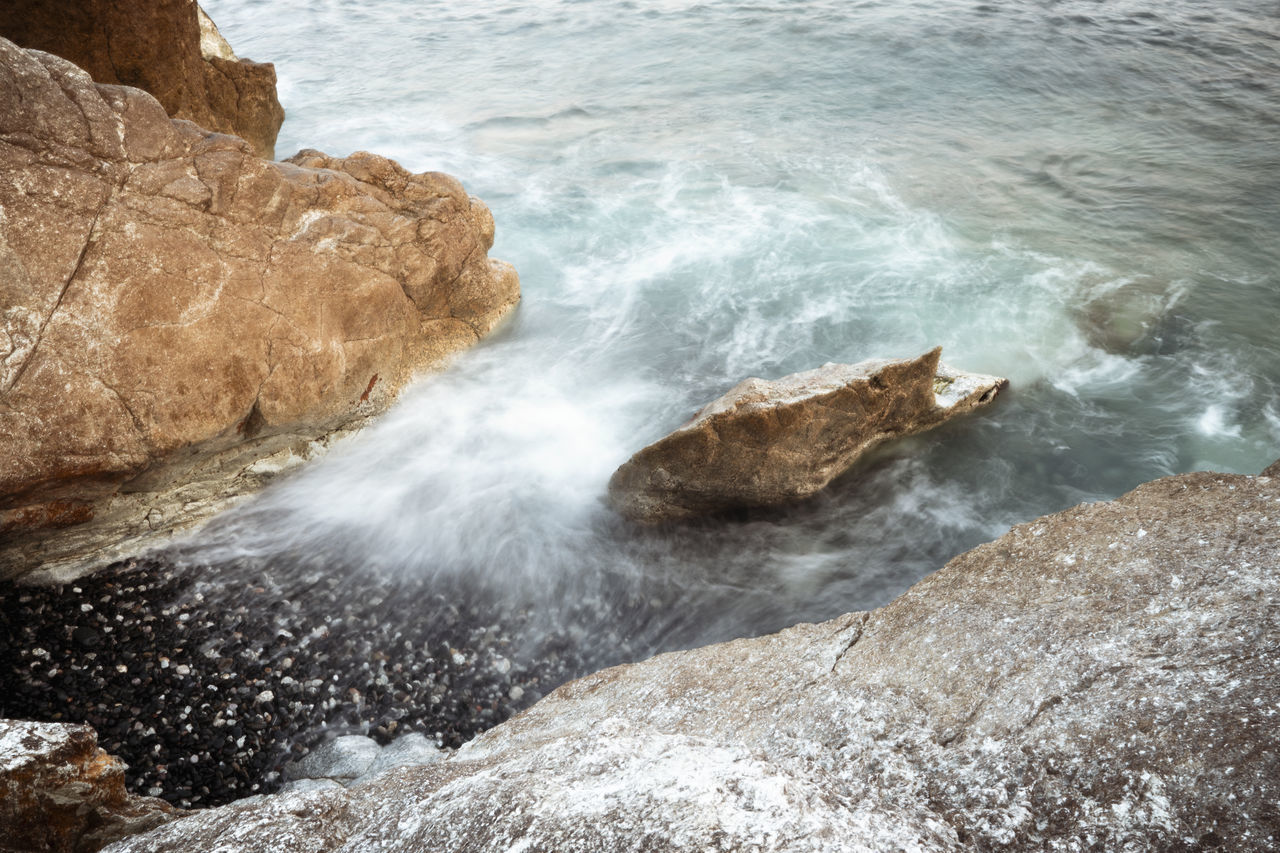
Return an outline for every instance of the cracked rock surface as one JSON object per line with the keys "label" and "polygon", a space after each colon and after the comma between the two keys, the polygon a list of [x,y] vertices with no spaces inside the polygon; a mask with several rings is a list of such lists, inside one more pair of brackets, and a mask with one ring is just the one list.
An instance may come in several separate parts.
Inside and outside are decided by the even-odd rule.
{"label": "cracked rock surface", "polygon": [[390,160],[362,152],[341,160],[308,150],[281,164],[259,159],[244,141],[169,118],[157,100],[137,89],[96,83],[70,62],[0,40],[0,265],[6,271],[0,315],[0,578],[95,551],[99,562],[110,562],[113,542],[216,510],[227,495],[251,490],[277,470],[312,454],[331,434],[381,410],[412,376],[479,340],[519,298],[518,278],[510,266],[486,257],[493,240],[493,216],[451,176],[409,173]]}
{"label": "cracked rock surface", "polygon": [[605,850],[967,851],[971,850],[1264,851],[1280,847],[1280,592],[1280,478],[1200,473],[1158,479],[1112,502],[1084,505],[1022,525],[957,558],[882,609],[621,666],[569,683],[523,713],[429,766],[396,769],[351,788],[291,793],[200,813],[115,845],[116,853],[199,849],[344,851]]}
{"label": "cracked rock surface", "polygon": [[172,117],[190,120],[201,126],[247,139],[261,157],[274,158],[274,144],[285,113],[276,96],[276,76],[273,64],[239,59],[195,0],[149,0],[124,4],[115,0],[8,0],[0,6],[0,35],[23,47],[50,52],[73,62],[101,83],[138,87],[155,96]]}
{"label": "cracked rock surface", "polygon": [[1008,382],[1002,378],[961,372],[940,364],[940,347],[912,360],[871,360],[852,365],[832,363],[773,381],[749,378],[700,410],[688,423],[639,451],[615,472],[609,484],[609,499],[623,515],[643,523],[682,519],[734,509],[777,505],[812,495],[854,465],[867,451],[888,440],[933,428],[955,417],[990,403]]}

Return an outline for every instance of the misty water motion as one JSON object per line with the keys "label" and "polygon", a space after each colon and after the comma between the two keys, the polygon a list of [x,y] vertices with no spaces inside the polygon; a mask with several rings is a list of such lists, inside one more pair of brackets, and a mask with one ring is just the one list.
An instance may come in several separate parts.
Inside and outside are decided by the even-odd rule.
{"label": "misty water motion", "polygon": [[[570,610],[588,644],[598,621],[632,639],[631,648],[601,650],[603,660],[768,630],[882,604],[949,558],[1018,522],[1086,500],[1111,498],[1147,479],[1200,468],[1255,473],[1279,454],[1280,246],[1280,14],[1248,2],[726,3],[562,1],[462,4],[402,1],[360,4],[209,0],[208,10],[241,54],[275,62],[288,115],[276,150],[316,147],[336,156],[363,149],[456,175],[494,210],[498,235],[493,252],[520,270],[525,296],[514,322],[442,374],[423,379],[379,424],[170,552],[180,562],[297,576],[341,574],[357,595],[363,577],[464,578],[512,607],[535,607],[561,626]],[[892,447],[808,503],[777,511],[653,531],[623,523],[604,503],[604,486],[616,465],[746,376],[776,377],[831,361],[914,356],[940,343],[949,364],[1012,379],[1007,399],[993,410]]]}

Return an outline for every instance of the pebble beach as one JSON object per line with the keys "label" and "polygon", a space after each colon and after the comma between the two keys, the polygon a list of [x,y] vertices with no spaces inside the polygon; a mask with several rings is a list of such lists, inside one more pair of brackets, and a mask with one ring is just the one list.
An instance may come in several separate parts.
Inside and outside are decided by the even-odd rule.
{"label": "pebble beach", "polygon": [[443,749],[455,748],[588,668],[587,656],[554,634],[542,634],[537,642],[512,641],[530,621],[529,611],[498,614],[457,586],[363,583],[357,596],[334,577],[295,577],[288,588],[265,572],[231,588],[198,583],[194,574],[159,561],[127,561],[65,586],[10,586],[0,592],[0,636],[11,653],[0,656],[0,717],[87,723],[96,729],[102,747],[126,760],[128,789],[186,807],[204,807],[275,790],[288,779],[287,765],[338,735],[362,734],[385,744],[414,732]]}

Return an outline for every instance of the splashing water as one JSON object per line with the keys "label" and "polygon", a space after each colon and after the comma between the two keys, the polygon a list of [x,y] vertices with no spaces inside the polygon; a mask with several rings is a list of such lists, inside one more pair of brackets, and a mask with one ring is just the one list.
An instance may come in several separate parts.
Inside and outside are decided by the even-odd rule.
{"label": "splashing water", "polygon": [[[386,417],[323,461],[221,518],[170,553],[179,562],[344,574],[357,591],[362,576],[466,578],[500,598],[541,608],[553,622],[593,601],[599,620],[636,641],[628,651],[600,650],[601,661],[753,632],[881,604],[956,553],[1041,513],[1113,496],[1154,477],[1199,468],[1255,472],[1280,454],[1280,286],[1280,12],[1244,0],[1149,2],[721,2],[574,0],[490,3],[209,0],[206,7],[240,55],[275,62],[288,116],[276,149],[369,150],[457,175],[494,210],[499,236],[492,254],[517,265],[526,295],[514,321],[443,374],[423,378]],[[608,510],[603,489],[615,466],[749,374],[772,378],[827,362],[914,356],[939,343],[954,366],[1012,378],[1008,399],[987,413],[891,447],[810,502],[776,511],[664,530],[636,530]]]}

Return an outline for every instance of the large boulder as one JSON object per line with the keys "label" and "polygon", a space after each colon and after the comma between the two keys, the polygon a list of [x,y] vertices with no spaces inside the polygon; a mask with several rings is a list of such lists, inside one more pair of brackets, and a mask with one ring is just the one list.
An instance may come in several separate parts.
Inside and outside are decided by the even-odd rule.
{"label": "large boulder", "polygon": [[90,853],[119,838],[150,829],[182,813],[161,800],[129,795],[125,790],[124,763],[98,748],[95,734],[88,726],[0,720],[0,850],[12,853]]}
{"label": "large boulder", "polygon": [[770,381],[750,377],[699,411],[692,419],[670,434],[637,452],[614,473],[608,486],[612,504],[626,517],[646,522],[680,519],[737,508],[776,505],[812,495],[851,467],[867,451],[886,440],[926,430],[992,401],[1008,380],[957,371],[940,363],[940,347],[912,360],[871,360],[852,365],[832,364]]}
{"label": "large boulder", "polygon": [[230,495],[254,489],[280,468],[310,455],[330,436],[383,409],[410,377],[479,340],[519,299],[518,279],[510,266],[487,258],[495,227],[489,210],[446,174],[411,174],[389,160],[362,152],[340,160],[308,150],[281,164],[259,159],[242,140],[170,119],[152,97],[137,89],[97,84],[67,60],[0,42],[0,266],[5,272],[0,304],[0,578],[93,553],[102,561],[120,552],[112,544],[209,513]]}
{"label": "large boulder", "polygon": [[0,35],[22,46],[60,55],[88,72],[96,82],[138,87],[154,95],[172,117],[188,119],[208,129],[242,136],[262,157],[274,158],[274,143],[285,114],[276,96],[276,76],[273,64],[238,59],[212,22],[194,0],[149,0],[124,4],[115,0],[6,0],[0,7]]}
{"label": "large boulder", "polygon": [[1199,473],[1151,482],[1112,502],[1084,505],[1025,524],[957,558],[880,610],[617,667],[570,683],[441,762],[391,772],[350,788],[277,796],[200,813],[117,845],[117,853],[218,849],[267,853],[283,846],[311,851],[628,850],[884,851],[1051,850],[1273,851],[1280,848],[1280,597],[1278,590],[1280,479]]}

